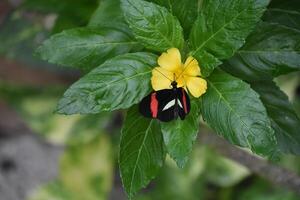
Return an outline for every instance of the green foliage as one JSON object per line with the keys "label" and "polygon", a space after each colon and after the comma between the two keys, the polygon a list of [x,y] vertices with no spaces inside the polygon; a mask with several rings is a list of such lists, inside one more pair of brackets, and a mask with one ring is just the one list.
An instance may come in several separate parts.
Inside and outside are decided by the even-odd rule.
{"label": "green foliage", "polygon": [[173,15],[177,17],[180,22],[181,26],[183,27],[185,36],[188,37],[190,30],[192,27],[196,18],[197,18],[198,14],[201,4],[201,0],[151,0],[146,0],[152,2],[153,2],[159,5],[166,7]]}
{"label": "green foliage", "polygon": [[88,26],[92,27],[96,27],[100,28],[103,27],[120,28],[120,26],[125,29],[128,34],[130,33],[130,30],[124,19],[122,11],[120,5],[120,0],[101,0],[97,9],[93,14],[89,22]]}
{"label": "green foliage", "polygon": [[218,133],[234,144],[244,147],[248,147],[254,152],[260,155],[272,156],[276,147],[276,142],[274,132],[271,127],[271,123],[267,115],[266,110],[259,98],[258,94],[252,90],[248,84],[219,70],[211,75],[208,80],[209,85],[207,93],[204,96],[202,102],[202,112],[204,120]]}
{"label": "green foliage", "polygon": [[232,74],[248,81],[261,80],[269,80],[280,75],[295,71],[300,70],[299,59],[300,61],[300,33],[299,31],[276,24],[262,23],[256,29],[247,39],[247,43],[239,50],[233,58],[229,59],[223,69]]}
{"label": "green foliage", "polygon": [[299,196],[290,192],[286,191],[281,188],[274,188],[272,191],[272,189],[266,182],[262,180],[259,180],[255,182],[252,187],[248,188],[247,190],[241,191],[241,193],[239,197],[236,199],[241,200],[245,200],[243,199],[252,200],[295,200],[299,199]]}
{"label": "green foliage", "polygon": [[126,191],[130,199],[135,195],[137,191],[146,186],[157,174],[164,161],[165,154],[162,136],[158,122],[152,119],[146,119],[139,114],[137,107],[132,107],[134,108],[129,109],[122,131],[120,146],[120,153],[119,162],[122,181]]}
{"label": "green foliage", "polygon": [[[158,176],[152,189],[146,193],[144,193],[136,198],[138,200],[164,200],[168,199],[177,200],[196,200],[219,199],[235,199],[234,197],[239,195],[240,188],[233,189],[235,186],[240,184],[246,178],[250,176],[249,171],[241,165],[237,164],[232,161],[222,157],[206,146],[202,145],[196,144],[191,154],[191,158],[183,169],[178,168],[175,162],[168,157],[164,166]],[[232,190],[232,192],[227,195],[223,195],[223,190]]]}
{"label": "green foliage", "polygon": [[57,110],[59,113],[68,114],[74,114],[78,113],[85,114],[97,113],[105,111],[111,111],[124,108],[128,108],[138,102],[151,91],[150,84],[150,80],[152,68],[155,64],[157,56],[149,53],[133,53],[131,54],[127,54],[116,57],[108,61],[96,68],[70,87],[65,93],[63,98],[59,102]]}
{"label": "green foliage", "polygon": [[[28,63],[36,63],[32,57],[32,53],[39,45],[37,41],[38,36],[42,37],[46,37],[47,33],[43,29],[43,27],[39,24],[34,23],[27,19],[23,17],[20,12],[16,11],[11,14],[1,25],[0,38],[1,43],[0,48],[0,55],[8,57],[11,59],[21,60]],[[40,60],[39,61],[40,64]]]}
{"label": "green foliage", "polygon": [[77,67],[81,69],[88,70],[92,69],[97,66],[101,64],[106,60],[115,56],[129,52],[137,46],[137,44],[134,40],[128,33],[118,29],[119,28],[103,28],[99,29],[87,28],[74,28],[76,29],[67,30],[53,36],[48,40],[37,50],[37,54],[43,59],[55,64]]}
{"label": "green foliage", "polygon": [[276,86],[276,84],[270,81],[264,81],[262,82],[256,82],[251,84],[252,88],[259,93],[261,99],[267,110],[269,116],[271,120],[273,129],[275,130],[276,137],[279,144],[280,150],[285,153],[290,153],[300,155],[300,137],[299,133],[300,127],[300,120],[292,106],[289,101],[287,96]]}
{"label": "green foliage", "polygon": [[191,112],[189,116],[183,121],[179,120],[180,119],[167,123],[161,123],[162,131],[165,144],[168,152],[171,157],[177,162],[178,166],[183,168],[188,160],[190,152],[192,151],[193,144],[197,138],[199,130],[200,116],[200,104],[196,101],[191,101]]}
{"label": "green foliage", "polygon": [[[119,164],[124,187],[130,198],[149,183],[158,173],[164,161],[166,151],[176,162],[182,168],[187,162],[198,132],[201,114],[208,125],[233,144],[251,149],[256,154],[272,158],[279,150],[285,153],[299,154],[299,119],[285,95],[271,81],[277,76],[300,70],[299,43],[299,4],[293,0],[288,2],[273,1],[263,19],[265,23],[259,23],[269,3],[268,0],[199,0],[183,1],[171,0],[167,1],[157,0],[102,0],[86,27],[75,28],[56,34],[49,39],[38,49],[38,53],[43,59],[56,64],[78,68],[89,72],[67,90],[58,105],[57,112],[64,114],[92,114],[123,109],[129,109],[122,131]],[[175,47],[180,49],[184,60],[187,55],[194,56],[200,64],[203,77],[208,81],[208,92],[200,99],[192,100],[192,111],[183,122],[178,120],[168,123],[159,123],[154,120],[144,118],[138,113],[136,105],[151,91],[150,79],[153,68],[158,65],[157,58],[162,52]],[[219,184],[224,186],[228,178],[219,179]],[[232,179],[236,181],[245,173],[242,173]],[[216,68],[223,63],[222,71]],[[212,179],[216,179],[216,172]],[[243,82],[242,79],[251,83]]]}
{"label": "green foliage", "polygon": [[286,1],[280,0],[272,0],[270,6],[266,12],[263,18],[263,20],[274,23],[277,23],[292,28],[299,30],[300,30],[300,5],[298,0],[290,0]]}
{"label": "green foliage", "polygon": [[[53,14],[54,12],[58,16],[52,31],[55,33],[59,32],[65,29],[73,28],[79,26],[83,26],[87,24],[92,12],[94,11],[98,3],[98,0],[88,0],[84,1],[80,0],[49,0],[45,1],[37,0],[25,0],[22,5],[23,8],[30,11],[35,11],[43,13],[49,13]],[[80,8],[80,12],[78,12],[78,8]]]}
{"label": "green foliage", "polygon": [[193,27],[190,37],[190,46],[193,51],[191,55],[195,56],[203,67],[203,72],[204,76],[208,76],[221,62],[220,60],[227,59],[234,55],[235,51],[241,47],[244,43],[246,38],[253,29],[260,18],[264,10],[268,3],[268,0],[259,1],[245,0],[229,0],[225,1],[221,0],[214,1],[208,0],[204,0],[198,18]]}
{"label": "green foliage", "polygon": [[183,32],[179,22],[175,17],[164,8],[155,4],[151,3],[141,0],[122,0],[122,8],[126,19],[131,29],[135,35],[138,41],[148,49],[156,51],[161,52],[165,51],[173,47],[180,49],[183,47]]}

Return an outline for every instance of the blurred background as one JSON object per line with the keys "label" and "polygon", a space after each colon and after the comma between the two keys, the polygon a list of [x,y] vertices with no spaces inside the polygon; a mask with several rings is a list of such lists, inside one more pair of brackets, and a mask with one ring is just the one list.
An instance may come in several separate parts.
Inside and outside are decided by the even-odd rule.
{"label": "blurred background", "polygon": [[[98,115],[78,116],[62,116],[54,113],[57,101],[69,85],[80,77],[80,72],[73,70],[51,65],[34,56],[34,52],[41,42],[53,34],[69,28],[86,25],[91,15],[98,5],[98,0],[0,0],[0,200],[118,200],[127,199],[122,187],[118,171],[118,150],[120,131],[124,112],[104,113]],[[203,125],[199,140],[195,145],[188,165],[183,169],[179,169],[171,159],[167,158],[165,165],[156,179],[134,199],[141,200],[233,200],[298,200],[300,189],[287,183],[285,188],[277,184],[277,171],[290,174],[296,181],[300,173],[300,157],[284,155],[272,163],[262,163],[262,169],[258,167],[261,163],[255,163],[256,157],[246,152],[239,154],[240,150],[231,146],[219,138],[206,133],[211,131]],[[280,77],[277,81],[280,86],[289,96],[299,115],[300,113],[300,77],[298,72],[287,76]],[[269,178],[268,171],[276,171]]]}

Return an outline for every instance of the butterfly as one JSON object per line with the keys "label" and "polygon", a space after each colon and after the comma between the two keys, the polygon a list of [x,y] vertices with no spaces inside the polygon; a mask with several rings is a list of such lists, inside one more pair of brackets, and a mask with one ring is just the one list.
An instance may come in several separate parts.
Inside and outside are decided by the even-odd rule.
{"label": "butterfly", "polygon": [[185,89],[181,87],[177,88],[177,83],[175,80],[171,83],[172,89],[166,89],[152,92],[141,101],[139,105],[139,110],[142,115],[148,118],[158,119],[163,122],[168,122],[178,118],[179,116],[182,121],[189,114],[191,107],[190,103],[190,99]]}

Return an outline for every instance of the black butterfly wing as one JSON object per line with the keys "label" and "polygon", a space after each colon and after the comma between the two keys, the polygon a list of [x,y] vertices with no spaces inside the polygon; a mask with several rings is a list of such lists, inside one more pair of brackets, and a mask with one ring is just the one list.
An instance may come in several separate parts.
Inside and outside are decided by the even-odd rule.
{"label": "black butterfly wing", "polygon": [[178,112],[176,112],[176,101],[175,103],[176,97],[176,90],[170,89],[169,90],[165,90],[159,91],[156,93],[158,94],[157,96],[159,103],[158,114],[157,118],[161,121],[164,122],[168,122],[173,120],[178,117]]}
{"label": "black butterfly wing", "polygon": [[185,119],[186,115],[188,115],[190,111],[190,106],[191,108],[189,96],[183,88],[175,88],[177,89],[168,90],[168,93],[164,93],[160,94],[158,92],[158,99],[160,103],[159,108],[158,117],[157,117],[160,121],[167,122],[171,121],[178,118],[179,117],[183,120]]}
{"label": "black butterfly wing", "polygon": [[148,118],[156,118],[164,122],[168,122],[178,118],[179,116],[183,121],[186,115],[190,113],[190,100],[188,95],[183,88],[178,88],[174,89],[169,89],[157,91],[151,93],[143,99],[139,105],[139,110],[142,115]]}
{"label": "black butterfly wing", "polygon": [[154,92],[151,93],[142,100],[139,105],[139,112],[144,116],[148,118],[152,118],[152,115],[150,107],[151,100],[152,94]]}
{"label": "black butterfly wing", "polygon": [[148,118],[158,118],[159,113],[161,106],[165,102],[170,98],[172,94],[172,90],[164,89],[166,90],[155,91],[151,93],[142,100],[139,105],[139,110],[142,115]]}
{"label": "black butterfly wing", "polygon": [[184,89],[185,88],[178,88],[177,90],[178,100],[179,100],[181,104],[180,105],[182,106],[179,106],[179,115],[182,120],[184,120],[186,116],[190,113],[191,106],[190,101],[190,99],[187,93]]}

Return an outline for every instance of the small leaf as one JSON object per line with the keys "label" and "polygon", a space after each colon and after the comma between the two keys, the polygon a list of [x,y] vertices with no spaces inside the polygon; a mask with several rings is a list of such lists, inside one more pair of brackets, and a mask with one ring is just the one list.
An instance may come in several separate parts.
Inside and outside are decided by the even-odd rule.
{"label": "small leaf", "polygon": [[151,92],[151,88],[150,81],[152,68],[156,66],[157,56],[149,53],[132,53],[119,56],[109,60],[86,75],[73,85],[65,92],[64,96],[60,101],[58,105],[58,112],[64,114],[74,114],[78,113],[83,114],[97,113],[105,111],[111,111],[119,109],[128,108],[137,103],[149,93]]}
{"label": "small leaf", "polygon": [[106,60],[115,56],[129,52],[138,47],[137,42],[127,33],[122,31],[117,28],[103,28],[99,29],[87,28],[78,28],[74,29],[68,30],[53,36],[49,39],[45,41],[41,47],[37,50],[37,54],[43,59],[48,61],[51,63],[80,68],[80,69],[89,70],[101,64]]}
{"label": "small leaf", "polygon": [[172,14],[168,12],[166,8],[157,5],[153,3],[148,2],[141,0],[122,0],[122,8],[126,19],[131,29],[135,35],[137,40],[141,42],[142,45],[151,50],[162,52],[174,47],[181,49],[183,46],[184,41],[183,36],[183,32],[179,22]]}
{"label": "small leaf", "polygon": [[232,143],[244,147],[248,147],[255,153],[266,156],[272,156],[276,147],[276,139],[273,130],[265,108],[259,98],[258,94],[252,90],[248,84],[221,71],[222,70],[217,70],[208,78],[208,90],[203,98],[201,111],[204,119],[214,130]]}
{"label": "small leaf", "polygon": [[290,0],[286,1],[280,0],[272,0],[270,4],[270,6],[266,12],[263,18],[264,21],[281,24],[294,29],[300,30],[300,7],[299,0]]}
{"label": "small leaf", "polygon": [[212,71],[216,67],[221,63],[220,60],[227,59],[234,55],[235,51],[241,47],[244,43],[246,38],[251,32],[260,18],[268,3],[268,0],[257,1],[249,0],[226,0],[228,1],[220,0],[204,0],[199,16],[192,29],[190,37],[190,46],[193,51],[191,54],[196,57],[200,64],[207,63],[207,60],[203,59],[204,55],[212,55],[215,57],[214,62],[210,62],[210,68],[203,66],[203,72],[204,76],[208,76]]}
{"label": "small leaf", "polygon": [[165,123],[161,123],[161,126],[165,145],[169,154],[177,163],[179,167],[183,168],[187,162],[190,154],[192,150],[193,146],[198,134],[200,123],[200,107],[196,101],[191,101],[191,111],[187,118],[183,121],[179,119],[171,122]]}
{"label": "small leaf", "polygon": [[194,23],[197,18],[198,14],[200,8],[199,3],[200,0],[153,0],[149,0],[147,1],[153,2],[159,5],[166,7],[172,14],[178,18],[184,31],[185,35],[189,35],[191,29]]}
{"label": "small leaf", "polygon": [[229,60],[223,69],[228,72],[244,80],[254,81],[255,80],[269,80],[280,75],[295,71],[300,69],[300,33],[299,31],[275,24],[261,23],[256,30],[247,40],[247,42],[244,47],[239,50],[233,58]]}
{"label": "small leaf", "polygon": [[160,128],[158,121],[151,119],[144,118],[138,111],[137,106],[132,107],[134,108],[129,109],[124,125],[122,129],[122,133],[120,147],[119,163],[120,167],[121,176],[124,187],[130,199],[137,193],[137,191],[148,185],[151,180],[156,176],[163,164],[165,157],[165,153],[164,149],[162,136]]}
{"label": "small leaf", "polygon": [[266,108],[269,116],[272,122],[272,126],[275,132],[279,146],[282,152],[300,155],[300,136],[299,132],[300,128],[300,120],[292,106],[289,101],[287,95],[278,88],[274,82],[270,81],[263,81],[259,82],[251,83],[251,87],[257,92],[259,93],[260,97]]}

